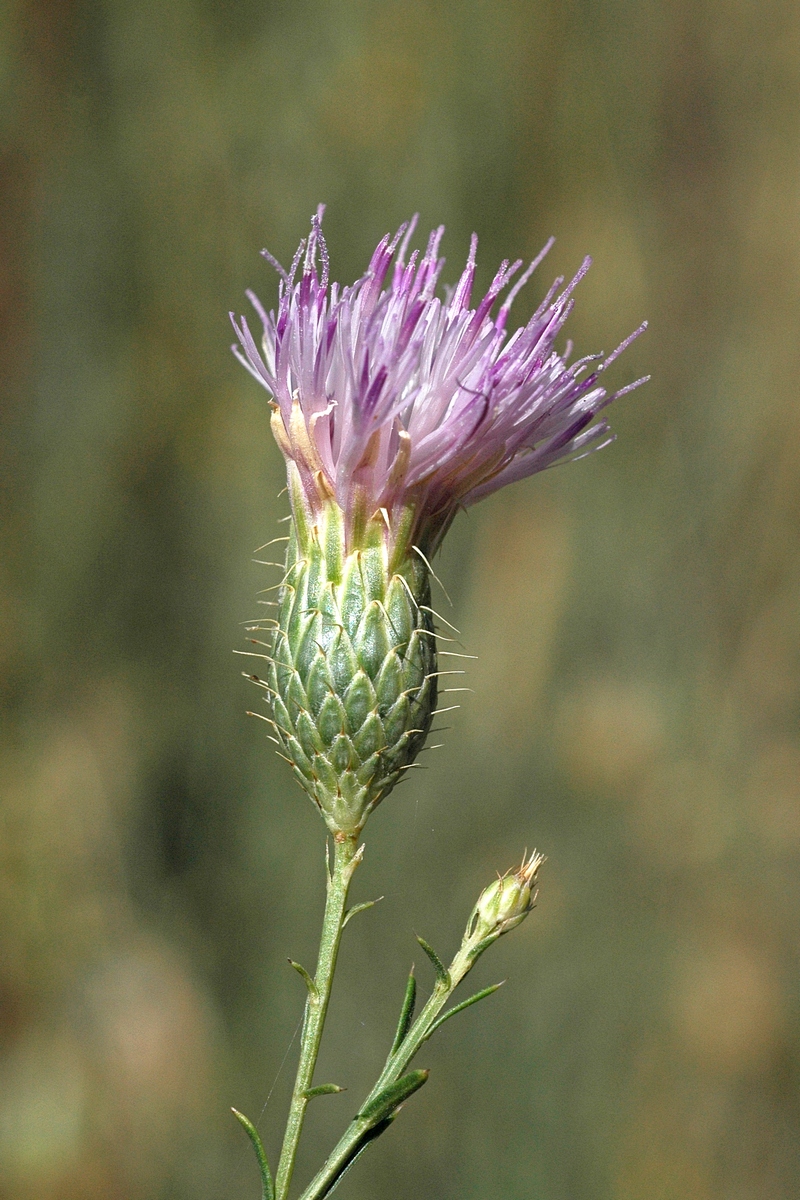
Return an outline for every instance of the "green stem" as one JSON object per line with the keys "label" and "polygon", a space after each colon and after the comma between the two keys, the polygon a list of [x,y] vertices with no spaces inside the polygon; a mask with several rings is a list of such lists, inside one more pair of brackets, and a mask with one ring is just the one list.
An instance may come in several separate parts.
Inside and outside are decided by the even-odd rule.
{"label": "green stem", "polygon": [[[449,984],[439,980],[425,1006],[396,1051],[390,1055],[378,1080],[359,1110],[364,1111],[387,1086],[397,1081],[426,1040],[436,1019],[462,979],[471,968],[475,960],[470,946],[463,946],[449,967]],[[324,1165],[301,1196],[300,1200],[323,1200],[356,1156],[367,1144],[373,1123],[367,1118],[356,1116]]]}
{"label": "green stem", "polygon": [[316,974],[307,997],[297,1073],[275,1183],[275,1200],[285,1200],[290,1186],[299,1141],[309,1099],[306,1093],[311,1086],[327,1011],[344,921],[347,895],[353,873],[361,857],[354,839],[335,841],[333,868],[328,879],[327,894]]}

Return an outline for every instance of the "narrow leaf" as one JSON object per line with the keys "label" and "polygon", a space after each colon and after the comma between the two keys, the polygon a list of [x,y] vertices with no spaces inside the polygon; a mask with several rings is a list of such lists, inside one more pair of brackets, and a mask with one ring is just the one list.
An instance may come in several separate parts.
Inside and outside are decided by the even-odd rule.
{"label": "narrow leaf", "polygon": [[382,1122],[365,1131],[363,1138],[351,1156],[342,1166],[338,1173],[330,1181],[326,1189],[319,1193],[317,1200],[326,1200],[331,1194],[358,1159],[373,1141],[383,1133],[390,1126],[394,1119],[394,1114]]}
{"label": "narrow leaf", "polygon": [[421,937],[417,935],[417,940],[420,945],[430,960],[436,972],[438,981],[445,987],[449,989],[451,986],[451,979],[448,971],[432,947]]}
{"label": "narrow leaf", "polygon": [[501,981],[482,990],[452,1008],[444,1014],[432,1024],[426,1035],[426,1041],[446,1020],[492,994],[502,986],[505,981]]}
{"label": "narrow leaf", "polygon": [[304,1097],[308,1100],[312,1099],[318,1096],[334,1094],[338,1094],[343,1092],[347,1089],[334,1084],[324,1084],[309,1088],[303,1093]]}
{"label": "narrow leaf", "polygon": [[373,900],[357,904],[348,909],[344,917],[342,924],[343,929],[353,916],[374,906],[385,897],[381,896]]}
{"label": "narrow leaf", "polygon": [[255,1151],[260,1170],[262,1185],[262,1200],[274,1200],[274,1188],[272,1178],[266,1156],[260,1137],[255,1127],[249,1119],[233,1107],[232,1112],[243,1127],[249,1137]]}
{"label": "narrow leaf", "polygon": [[473,964],[480,957],[497,939],[501,935],[497,932],[491,934],[478,943],[470,952],[470,959]]}
{"label": "narrow leaf", "polygon": [[313,979],[302,965],[290,959],[288,960],[290,965],[300,974],[306,985],[312,1003],[316,1003],[319,998],[317,987]]}
{"label": "narrow leaf", "polygon": [[386,1087],[357,1114],[357,1118],[368,1119],[376,1123],[386,1119],[409,1097],[427,1081],[429,1074],[428,1069],[414,1070]]}
{"label": "narrow leaf", "polygon": [[390,1053],[390,1057],[396,1052],[406,1035],[413,1019],[416,1000],[416,981],[412,967],[408,981],[395,1036]]}

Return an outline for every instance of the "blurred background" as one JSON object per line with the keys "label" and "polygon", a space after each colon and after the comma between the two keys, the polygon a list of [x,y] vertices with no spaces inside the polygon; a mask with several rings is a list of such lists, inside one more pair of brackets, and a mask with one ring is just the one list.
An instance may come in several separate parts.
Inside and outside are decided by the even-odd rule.
{"label": "blurred background", "polygon": [[382,235],[419,209],[423,231],[445,222],[446,279],[456,279],[475,228],[483,287],[503,257],[532,256],[552,233],[558,243],[514,310],[525,319],[554,276],[595,256],[569,328],[580,352],[611,349],[646,316],[652,326],[613,369],[616,387],[649,370],[654,381],[612,410],[618,442],[597,456],[516,485],[460,518],[436,567],[454,600],[437,603],[477,658],[445,742],[372,819],[354,898],[386,897],[348,929],[318,1078],[350,1089],[312,1106],[297,1175],[304,1184],[349,1118],[386,1054],[418,932],[449,956],[480,888],[534,844],[548,855],[537,913],[480,964],[480,985],[510,977],[498,996],[449,1025],[421,1057],[432,1081],[341,1187],[342,1200],[788,1200],[799,1195],[800,632],[800,8],[786,0],[293,0],[5,0],[0,19],[0,195],[2,768],[0,852],[0,1198],[13,1200],[237,1200],[259,1195],[255,1160],[228,1106],[257,1118],[274,1161],[294,1065],[303,992],[285,957],[313,964],[323,895],[323,826],[246,710],[256,699],[232,652],[274,572],[251,561],[286,512],[280,457],[269,435],[266,396],[229,355],[228,309],[245,310],[245,287],[274,303],[277,279],[258,254],[263,245],[287,262],[321,200],[336,279],[352,281]]}

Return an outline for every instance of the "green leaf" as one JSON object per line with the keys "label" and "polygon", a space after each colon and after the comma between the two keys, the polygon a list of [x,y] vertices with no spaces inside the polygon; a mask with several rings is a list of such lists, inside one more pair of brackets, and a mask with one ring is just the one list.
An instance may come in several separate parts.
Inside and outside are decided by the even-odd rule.
{"label": "green leaf", "polygon": [[502,935],[497,931],[486,937],[471,949],[469,957],[472,963],[476,962],[479,957]]}
{"label": "green leaf", "polygon": [[417,940],[420,945],[430,960],[436,972],[437,978],[442,985],[448,989],[452,986],[450,975],[448,971],[432,947],[421,937],[417,935]]}
{"label": "green leaf", "polygon": [[434,1032],[446,1021],[453,1016],[492,994],[504,985],[505,981],[501,981],[482,990],[452,1008],[435,1021],[427,1032],[425,1040],[431,1037]]}
{"label": "green leaf", "polygon": [[373,900],[357,904],[349,908],[346,912],[342,924],[342,929],[346,926],[350,919],[358,913],[366,910],[374,906],[385,897],[381,896]]}
{"label": "green leaf", "polygon": [[232,1112],[248,1134],[256,1154],[260,1170],[262,1185],[262,1200],[274,1200],[274,1188],[272,1178],[266,1156],[260,1137],[255,1127],[249,1119],[233,1107]]}
{"label": "green leaf", "polygon": [[308,1088],[303,1094],[306,1099],[310,1100],[318,1096],[343,1093],[347,1089],[334,1084],[324,1084]]}
{"label": "green leaf", "polygon": [[367,1119],[376,1124],[385,1120],[394,1113],[397,1108],[426,1082],[429,1076],[429,1072],[426,1068],[411,1072],[385,1088],[356,1115],[361,1119]]}
{"label": "green leaf", "polygon": [[313,1004],[319,1002],[319,995],[317,987],[313,979],[302,965],[290,959],[288,960],[290,965],[301,975],[307,987],[310,999]]}
{"label": "green leaf", "polygon": [[390,1053],[390,1058],[396,1051],[404,1039],[412,1022],[416,1003],[416,981],[412,967],[408,981],[395,1036]]}
{"label": "green leaf", "polygon": [[326,1200],[331,1194],[358,1159],[373,1141],[377,1139],[392,1123],[394,1119],[394,1114],[375,1126],[365,1131],[363,1138],[351,1156],[342,1166],[338,1173],[329,1183],[326,1189],[319,1194],[318,1200]]}

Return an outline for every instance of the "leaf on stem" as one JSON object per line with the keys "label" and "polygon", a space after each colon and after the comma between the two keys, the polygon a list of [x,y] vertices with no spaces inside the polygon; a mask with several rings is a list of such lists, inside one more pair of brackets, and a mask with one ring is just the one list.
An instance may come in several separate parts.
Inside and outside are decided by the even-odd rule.
{"label": "leaf on stem", "polygon": [[495,931],[483,939],[472,948],[469,954],[470,961],[473,965],[478,959],[501,935],[500,931]]}
{"label": "leaf on stem", "polygon": [[420,945],[430,960],[436,972],[438,982],[448,989],[452,986],[450,974],[439,957],[430,945],[421,937],[417,934],[417,940]]}
{"label": "leaf on stem", "polygon": [[385,897],[381,896],[373,900],[357,904],[351,907],[346,912],[342,924],[343,929],[353,916],[374,906]]}
{"label": "leaf on stem", "polygon": [[290,959],[289,960],[290,965],[299,973],[306,985],[311,1003],[317,1003],[319,1000],[319,993],[316,985],[313,979],[302,965]]}
{"label": "leaf on stem", "polygon": [[414,1014],[416,999],[416,982],[413,965],[412,967],[407,984],[396,1032],[390,1053],[390,1057],[394,1054],[402,1043],[410,1027]]}
{"label": "leaf on stem", "polygon": [[260,1170],[262,1185],[262,1200],[274,1200],[274,1188],[272,1178],[261,1139],[255,1127],[249,1119],[233,1107],[232,1112],[243,1127],[248,1135],[255,1151]]}
{"label": "leaf on stem", "polygon": [[426,1082],[429,1076],[429,1069],[419,1069],[409,1073],[392,1084],[388,1085],[356,1115],[361,1119],[367,1119],[376,1124],[385,1120],[393,1114],[397,1108]]}
{"label": "leaf on stem", "polygon": [[328,1183],[327,1187],[317,1195],[316,1200],[326,1200],[331,1194],[358,1159],[373,1141],[377,1139],[393,1122],[395,1113],[382,1122],[365,1131],[363,1137],[350,1157],[341,1166],[338,1172]]}
{"label": "leaf on stem", "polygon": [[318,1096],[343,1093],[346,1089],[338,1085],[332,1084],[324,1084],[309,1088],[303,1092],[303,1095],[308,1101]]}
{"label": "leaf on stem", "polygon": [[446,1021],[453,1016],[492,994],[505,984],[505,980],[490,986],[478,992],[469,998],[450,1009],[437,1020],[433,1023],[425,1036],[425,1040],[429,1039],[435,1031]]}

